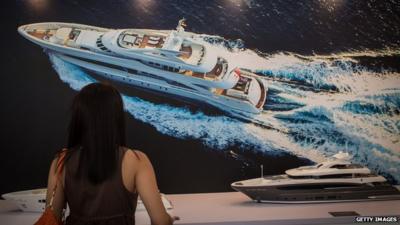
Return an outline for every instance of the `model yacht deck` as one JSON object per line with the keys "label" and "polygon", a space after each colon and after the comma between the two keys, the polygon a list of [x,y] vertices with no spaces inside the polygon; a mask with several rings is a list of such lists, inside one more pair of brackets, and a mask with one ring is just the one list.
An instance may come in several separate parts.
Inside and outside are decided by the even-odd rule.
{"label": "model yacht deck", "polygon": [[245,194],[255,201],[262,202],[291,203],[333,202],[348,201],[358,201],[400,199],[400,191],[395,187],[388,183],[386,179],[382,176],[374,174],[367,168],[357,164],[352,164],[349,160],[347,153],[338,153],[331,159],[319,164],[312,166],[305,166],[288,170],[283,175],[265,176],[258,178],[231,183],[232,188]]}
{"label": "model yacht deck", "polygon": [[37,44],[66,61],[102,76],[104,78],[148,91],[177,99],[183,99],[202,104],[205,103],[232,114],[257,114],[261,112],[266,101],[267,87],[265,81],[260,79],[257,75],[241,69],[221,56],[216,48],[202,39],[201,36],[184,30],[184,20],[181,20],[175,30],[125,29],[109,29],[85,25],[69,23],[41,23],[25,25],[18,28],[19,33],[29,40]]}

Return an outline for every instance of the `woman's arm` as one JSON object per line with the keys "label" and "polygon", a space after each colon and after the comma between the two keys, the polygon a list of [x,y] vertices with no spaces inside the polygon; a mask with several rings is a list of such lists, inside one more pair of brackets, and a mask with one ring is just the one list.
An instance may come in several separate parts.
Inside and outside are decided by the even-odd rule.
{"label": "woman's arm", "polygon": [[[63,208],[64,208],[65,204],[64,188],[63,181],[64,174],[63,172],[59,178],[58,177],[57,187],[53,201],[53,205],[52,207],[56,216],[59,220],[61,220]],[[51,199],[54,187],[55,187],[57,179],[56,167],[58,160],[58,156],[51,164],[48,177],[48,182],[46,200],[46,208],[50,203]]]}
{"label": "woman's arm", "polygon": [[135,178],[136,189],[140,196],[146,208],[151,219],[152,225],[169,225],[173,223],[174,218],[171,218],[166,211],[161,199],[161,196],[158,189],[155,175],[154,170],[150,161],[147,156],[143,152],[139,152],[140,156],[139,167],[137,172]]}

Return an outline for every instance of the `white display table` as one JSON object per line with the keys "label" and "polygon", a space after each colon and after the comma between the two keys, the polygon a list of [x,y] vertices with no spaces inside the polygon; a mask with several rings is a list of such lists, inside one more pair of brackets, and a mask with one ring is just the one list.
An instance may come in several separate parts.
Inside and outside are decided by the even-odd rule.
{"label": "white display table", "polygon": [[[400,200],[392,201],[357,202],[339,203],[301,204],[275,204],[255,203],[242,194],[237,192],[231,192],[227,193],[186,194],[172,195],[167,195],[167,197],[172,203],[175,208],[169,212],[181,218],[176,224],[214,224],[223,225],[232,224],[236,225],[243,224],[255,225],[268,224],[351,224],[355,222],[355,216],[343,216],[335,217],[330,214],[332,212],[354,212],[362,216],[400,216]],[[39,214],[35,213],[25,213],[18,210],[9,202],[2,200],[0,203],[0,224],[21,225],[32,224],[38,218]],[[136,224],[151,224],[146,211],[138,211],[136,214]]]}

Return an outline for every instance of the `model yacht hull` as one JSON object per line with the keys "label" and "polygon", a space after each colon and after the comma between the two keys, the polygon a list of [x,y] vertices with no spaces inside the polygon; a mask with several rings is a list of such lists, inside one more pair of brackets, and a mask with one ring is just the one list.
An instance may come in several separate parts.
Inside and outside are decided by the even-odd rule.
{"label": "model yacht hull", "polygon": [[[240,181],[231,184],[232,188],[243,193],[252,199],[259,202],[294,203],[336,202],[387,200],[400,199],[400,189],[388,183],[384,177],[373,173],[366,167],[359,164],[351,163],[349,153],[339,152],[330,159],[312,166],[304,166],[287,170],[282,175],[268,176],[262,176],[259,178]],[[261,175],[263,170],[261,166]]]}
{"label": "model yacht hull", "polygon": [[[259,97],[257,105],[241,98],[220,93],[228,93],[223,89],[217,94],[218,87],[226,84],[215,82],[216,87],[207,87],[207,80],[203,81],[189,76],[185,76],[174,71],[165,71],[150,65],[145,59],[141,60],[132,60],[131,58],[107,52],[103,53],[89,50],[83,47],[72,47],[62,43],[52,43],[51,38],[58,33],[52,32],[60,27],[72,27],[72,29],[80,29],[106,33],[111,30],[102,28],[77,24],[61,23],[38,23],[19,27],[18,31],[26,38],[53,53],[65,61],[96,73],[100,75],[104,78],[122,83],[138,88],[145,89],[170,96],[191,100],[208,104],[221,110],[232,114],[251,115],[260,113],[263,109],[266,98],[267,88],[265,82],[250,72],[242,71],[241,77],[252,81],[254,86],[259,89]],[[159,33],[168,33],[168,31],[156,31]],[[37,32],[39,30],[44,30],[44,34]],[[51,32],[56,33],[51,35],[44,36]]]}
{"label": "model yacht hull", "polygon": [[[259,202],[282,203],[311,203],[334,202],[361,201],[387,200],[400,199],[400,191],[395,187],[387,183],[376,185],[346,182],[345,180],[336,180],[321,182],[298,183],[279,185],[256,185],[257,181],[263,178],[258,178],[245,181],[236,182],[232,184],[232,188],[243,193],[253,200]],[[263,179],[269,179],[267,176]],[[248,184],[250,181],[252,185]]]}

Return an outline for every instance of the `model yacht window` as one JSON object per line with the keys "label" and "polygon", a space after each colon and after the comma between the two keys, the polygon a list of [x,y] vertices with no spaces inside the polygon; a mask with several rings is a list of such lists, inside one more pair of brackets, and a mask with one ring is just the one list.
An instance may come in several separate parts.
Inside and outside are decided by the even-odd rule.
{"label": "model yacht window", "polygon": [[335,165],[332,165],[331,168],[342,169],[349,169],[364,168],[360,165],[356,164],[339,164]]}

